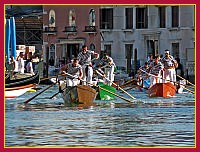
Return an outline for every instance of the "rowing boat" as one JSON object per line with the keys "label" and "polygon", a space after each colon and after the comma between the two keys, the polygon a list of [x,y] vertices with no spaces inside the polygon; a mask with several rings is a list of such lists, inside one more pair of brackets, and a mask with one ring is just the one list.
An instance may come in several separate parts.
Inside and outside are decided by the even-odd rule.
{"label": "rowing boat", "polygon": [[162,97],[166,98],[173,97],[175,95],[176,91],[176,86],[171,83],[172,82],[169,82],[165,83],[157,83],[149,88],[148,91],[149,98],[150,97]]}
{"label": "rowing boat", "polygon": [[[108,92],[101,89],[97,90],[99,91],[97,96],[96,99],[99,100],[114,100],[115,98],[116,97],[112,94],[111,94]],[[101,87],[99,88],[103,88],[112,92],[115,94],[116,92],[116,88],[113,87],[108,85],[101,82],[98,82],[97,85]]]}
{"label": "rowing boat", "polygon": [[7,88],[11,88],[15,87],[24,86],[31,84],[35,84],[39,82],[39,72],[38,72],[34,75],[29,76],[31,75],[26,76],[28,75],[23,75],[23,77],[18,79],[6,79],[5,86]]}
{"label": "rowing boat", "polygon": [[62,97],[65,102],[65,105],[74,105],[89,106],[93,105],[93,103],[95,99],[97,94],[96,90],[89,86],[85,85],[78,85],[76,86],[69,86],[62,91]]}
{"label": "rowing boat", "polygon": [[7,88],[5,90],[5,98],[15,98],[22,95],[31,89],[35,87],[35,84],[30,84],[28,85],[21,86],[17,87]]}

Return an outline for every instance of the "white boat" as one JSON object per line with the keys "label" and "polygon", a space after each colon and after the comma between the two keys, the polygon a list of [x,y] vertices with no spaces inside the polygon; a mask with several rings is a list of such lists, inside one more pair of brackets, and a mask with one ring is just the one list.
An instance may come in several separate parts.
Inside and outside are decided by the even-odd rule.
{"label": "white boat", "polygon": [[27,85],[18,87],[8,88],[5,89],[5,98],[15,98],[22,95],[34,87],[35,87],[35,84],[31,84]]}

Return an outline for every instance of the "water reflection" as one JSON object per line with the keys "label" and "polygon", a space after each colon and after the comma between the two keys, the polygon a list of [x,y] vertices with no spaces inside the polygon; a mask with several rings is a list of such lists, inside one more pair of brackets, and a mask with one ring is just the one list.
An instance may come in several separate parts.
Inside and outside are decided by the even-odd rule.
{"label": "water reflection", "polygon": [[131,104],[120,99],[109,101],[96,101],[95,104],[89,107],[69,107],[65,106],[62,99],[58,96],[52,100],[45,98],[52,94],[52,89],[41,97],[36,99],[25,105],[23,103],[27,98],[32,96],[34,94],[29,94],[21,97],[16,100],[11,99],[6,101],[6,128],[5,126],[6,135],[5,142],[6,146],[57,146],[71,146],[88,146],[106,146],[123,147],[130,146],[134,147],[139,146],[153,146],[194,146],[195,144],[194,128],[195,122],[195,103],[194,96],[190,94],[185,94],[183,98],[179,95],[172,99],[152,98],[148,98],[145,93],[132,91],[131,93],[138,99],[136,103]]}

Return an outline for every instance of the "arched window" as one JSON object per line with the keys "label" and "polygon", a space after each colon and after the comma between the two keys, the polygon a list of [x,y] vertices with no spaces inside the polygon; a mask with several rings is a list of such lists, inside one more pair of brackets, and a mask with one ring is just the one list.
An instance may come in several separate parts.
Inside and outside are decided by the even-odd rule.
{"label": "arched window", "polygon": [[51,57],[52,56],[55,61],[55,44],[51,44],[50,46],[49,53],[49,57]]}
{"label": "arched window", "polygon": [[89,49],[93,51],[95,51],[95,46],[92,42],[90,45],[90,48]]}
{"label": "arched window", "polygon": [[49,15],[49,27],[55,27],[55,11],[54,10],[50,10]]}
{"label": "arched window", "polygon": [[75,10],[70,10],[69,13],[69,26],[76,26],[76,21],[75,23],[76,18],[76,15]]}
{"label": "arched window", "polygon": [[89,13],[89,26],[95,26],[95,10],[93,9],[91,9]]}

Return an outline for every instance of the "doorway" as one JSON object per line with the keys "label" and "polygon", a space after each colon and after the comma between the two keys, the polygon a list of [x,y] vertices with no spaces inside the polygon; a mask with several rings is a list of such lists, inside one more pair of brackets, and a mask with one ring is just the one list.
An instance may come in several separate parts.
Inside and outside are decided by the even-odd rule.
{"label": "doorway", "polygon": [[75,59],[78,55],[79,51],[79,45],[81,44],[67,44],[67,50],[66,55],[67,61],[69,61],[73,59],[75,56]]}

